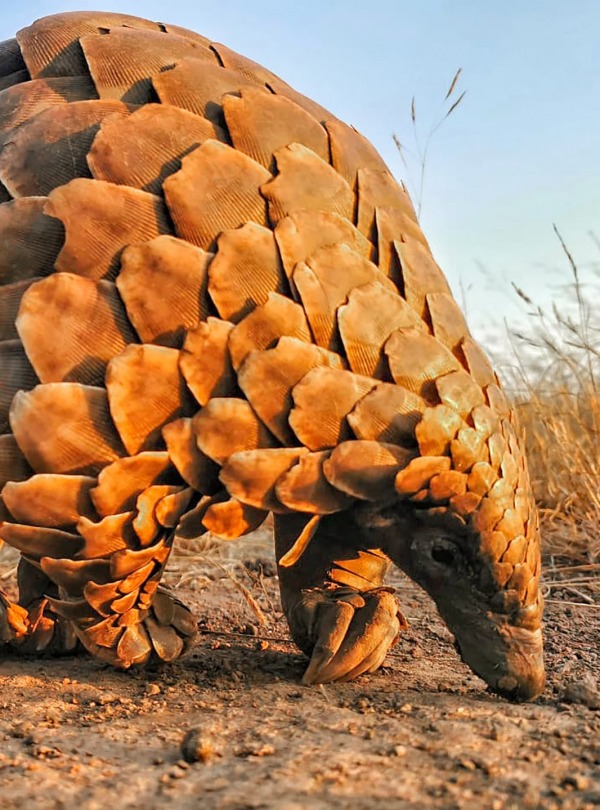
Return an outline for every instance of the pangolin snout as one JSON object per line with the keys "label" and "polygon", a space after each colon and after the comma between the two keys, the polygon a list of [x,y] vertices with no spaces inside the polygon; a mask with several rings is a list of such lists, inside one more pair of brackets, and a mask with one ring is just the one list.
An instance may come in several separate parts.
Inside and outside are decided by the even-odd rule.
{"label": "pangolin snout", "polygon": [[492,689],[510,699],[518,701],[526,701],[531,700],[541,694],[545,686],[545,673],[543,657],[543,647],[542,632],[540,628],[534,631],[520,627],[505,625],[499,629],[499,636],[506,641],[506,647],[505,660],[501,666],[504,671],[497,679],[495,684],[489,683]]}
{"label": "pangolin snout", "polygon": [[508,625],[500,625],[494,632],[470,638],[466,643],[461,639],[457,639],[457,645],[462,658],[475,672],[487,682],[491,690],[511,700],[521,702],[534,699],[543,692],[545,685],[545,675],[541,629],[532,630]]}
{"label": "pangolin snout", "polygon": [[494,691],[510,700],[521,702],[532,700],[538,696],[543,692],[545,685],[545,672],[542,666],[542,669],[533,671],[517,677],[510,675],[503,676],[498,679],[496,687],[491,687]]}

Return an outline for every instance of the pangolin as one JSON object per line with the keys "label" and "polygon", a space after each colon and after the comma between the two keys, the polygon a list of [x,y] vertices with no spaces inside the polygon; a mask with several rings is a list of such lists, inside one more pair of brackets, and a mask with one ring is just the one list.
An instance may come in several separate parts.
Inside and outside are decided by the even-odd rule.
{"label": "pangolin", "polygon": [[229,540],[253,531],[272,513],[283,607],[295,642],[310,658],[305,683],[346,680],[377,669],[406,623],[383,579],[392,561],[432,596],[465,662],[497,692],[524,701],[543,690],[539,532],[519,426],[487,357],[473,338],[423,235],[407,193],[366,138],[258,64],[190,30],[120,14],[76,12],[42,18],[0,45],[0,425],[1,538],[20,552],[18,604],[0,596],[0,641],[30,653],[71,651],[78,645],[122,668],[156,659],[171,661],[189,646],[197,625],[186,607],[159,584],[176,536],[214,535]]}

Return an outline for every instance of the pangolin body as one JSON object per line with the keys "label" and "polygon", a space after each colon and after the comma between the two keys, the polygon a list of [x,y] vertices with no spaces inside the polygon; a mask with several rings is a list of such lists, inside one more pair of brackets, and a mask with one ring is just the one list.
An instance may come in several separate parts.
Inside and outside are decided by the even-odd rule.
{"label": "pangolin body", "polygon": [[524,699],[542,689],[538,525],[517,423],[488,359],[473,338],[423,235],[407,194],[367,139],[257,64],[191,31],[124,15],[81,12],[43,18],[0,45],[0,488],[0,537],[21,552],[19,606],[0,597],[0,637],[28,650],[72,648],[76,637],[94,654],[121,666],[180,655],[196,626],[185,608],[158,585],[175,536],[211,532],[228,540],[250,532],[274,512],[284,607],[296,641],[310,653],[317,639],[306,628],[325,603],[337,605],[334,631],[363,632],[350,623],[371,607],[385,631],[363,665],[340,671],[322,658],[312,664],[312,681],[359,674],[378,667],[400,626],[382,578],[390,558],[431,591],[465,658],[495,689]]}

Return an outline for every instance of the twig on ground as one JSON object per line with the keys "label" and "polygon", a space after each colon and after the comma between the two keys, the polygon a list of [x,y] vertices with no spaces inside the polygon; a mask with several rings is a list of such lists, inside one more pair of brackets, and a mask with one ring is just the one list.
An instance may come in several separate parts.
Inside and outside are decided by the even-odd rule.
{"label": "twig on ground", "polygon": [[206,558],[206,561],[221,570],[240,592],[255,615],[257,619],[262,626],[266,626],[267,620],[257,601],[246,587],[238,580],[220,563],[214,559]]}

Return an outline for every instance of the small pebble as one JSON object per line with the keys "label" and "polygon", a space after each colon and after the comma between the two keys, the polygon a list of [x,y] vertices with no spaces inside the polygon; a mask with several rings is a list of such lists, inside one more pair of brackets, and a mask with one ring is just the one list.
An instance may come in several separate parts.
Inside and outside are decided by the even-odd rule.
{"label": "small pebble", "polygon": [[242,627],[241,632],[246,635],[255,636],[259,636],[259,629],[257,625],[251,623],[247,623],[246,625]]}
{"label": "small pebble", "polygon": [[183,758],[187,764],[196,762],[207,763],[214,757],[215,753],[213,742],[200,728],[193,728],[187,732],[181,744],[180,748]]}
{"label": "small pebble", "polygon": [[576,774],[565,777],[560,786],[578,791],[586,791],[590,786],[590,778],[580,774]]}
{"label": "small pebble", "polygon": [[564,690],[562,699],[568,703],[582,704],[592,709],[600,709],[600,691],[596,681],[591,675],[586,675],[576,680],[571,681],[567,683]]}

